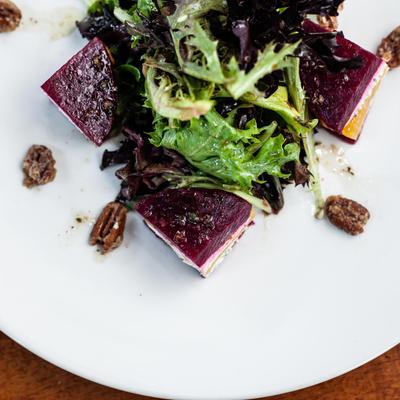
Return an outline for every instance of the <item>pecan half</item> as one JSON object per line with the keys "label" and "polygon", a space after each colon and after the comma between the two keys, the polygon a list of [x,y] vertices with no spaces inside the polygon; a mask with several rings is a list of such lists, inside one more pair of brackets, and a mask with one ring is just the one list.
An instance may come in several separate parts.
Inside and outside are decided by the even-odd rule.
{"label": "pecan half", "polygon": [[116,202],[111,202],[104,208],[92,230],[89,242],[92,245],[100,245],[102,254],[105,254],[119,247],[123,240],[128,209],[120,203]]}
{"label": "pecan half", "polygon": [[35,186],[47,184],[55,179],[56,173],[55,163],[51,150],[44,146],[40,145],[34,145],[29,148],[23,162],[23,171],[25,175],[23,183],[27,188],[31,188]]}
{"label": "pecan half", "polygon": [[395,68],[400,66],[400,25],[387,36],[387,37],[383,39],[378,49],[377,53],[383,60],[387,62],[390,68]]}
{"label": "pecan half", "polygon": [[332,224],[350,234],[354,236],[364,232],[364,228],[370,217],[369,211],[362,205],[350,199],[345,198],[341,196],[330,196],[326,202],[325,208],[327,217]]}
{"label": "pecan half", "polygon": [[337,30],[338,28],[338,18],[335,16],[331,16],[319,15],[318,17],[317,15],[317,20],[320,26],[327,29],[332,30]]}
{"label": "pecan half", "polygon": [[20,10],[12,1],[8,0],[0,0],[0,33],[5,32],[9,32],[13,31],[18,27],[20,23],[22,18],[22,14]]}

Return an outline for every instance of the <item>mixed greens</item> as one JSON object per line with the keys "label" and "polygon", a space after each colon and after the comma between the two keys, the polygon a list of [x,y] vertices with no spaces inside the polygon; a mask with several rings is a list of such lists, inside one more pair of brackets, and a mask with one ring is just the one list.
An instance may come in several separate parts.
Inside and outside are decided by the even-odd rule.
{"label": "mixed greens", "polygon": [[144,194],[164,189],[169,186],[219,188],[236,193],[267,212],[277,212],[284,206],[282,188],[289,183],[309,184],[315,196],[317,215],[321,216],[324,202],[321,191],[314,145],[314,133],[318,121],[309,117],[307,99],[300,80],[301,61],[312,59],[323,67],[336,71],[348,68],[356,68],[361,60],[339,58],[334,55],[336,35],[331,33],[308,34],[303,31],[302,24],[309,14],[335,15],[342,0],[156,0],[96,0],[89,3],[89,16],[77,25],[83,36],[90,39],[97,36],[107,44],[115,61],[115,69],[120,95],[115,131],[126,136],[119,150],[104,153],[102,167],[124,163],[124,167],[116,172],[123,184],[118,200],[129,202]]}

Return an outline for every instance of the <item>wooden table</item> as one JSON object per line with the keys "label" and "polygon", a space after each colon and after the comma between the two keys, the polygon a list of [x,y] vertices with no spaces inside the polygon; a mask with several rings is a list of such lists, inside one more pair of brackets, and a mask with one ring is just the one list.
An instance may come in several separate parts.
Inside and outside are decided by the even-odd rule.
{"label": "wooden table", "polygon": [[[151,400],[148,398],[122,392],[101,386],[72,375],[44,361],[18,345],[0,332],[0,400]],[[268,400],[400,400],[400,345],[370,363],[348,374],[317,386],[293,393],[268,398]]]}

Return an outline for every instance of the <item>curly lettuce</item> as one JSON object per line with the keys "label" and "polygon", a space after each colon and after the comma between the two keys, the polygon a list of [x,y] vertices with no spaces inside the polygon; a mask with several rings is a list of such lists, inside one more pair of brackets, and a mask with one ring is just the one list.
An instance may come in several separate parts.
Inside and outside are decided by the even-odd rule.
{"label": "curly lettuce", "polygon": [[188,121],[194,118],[198,118],[203,115],[208,113],[212,109],[214,102],[208,99],[198,99],[188,93],[181,80],[181,87],[179,83],[172,80],[173,76],[169,74],[163,73],[159,74],[159,70],[152,66],[150,66],[145,69],[145,85],[148,102],[152,109],[165,118],[176,119],[182,121]]}
{"label": "curly lettuce", "polygon": [[228,79],[226,85],[227,89],[234,99],[238,99],[239,98],[248,92],[254,92],[258,81],[265,76],[277,70],[283,69],[286,65],[286,60],[289,55],[293,55],[299,43],[293,44],[285,44],[278,52],[276,49],[276,45],[274,44],[267,45],[264,50],[259,52],[257,60],[252,69],[248,73],[240,68],[236,58],[232,58],[228,65]]}
{"label": "curly lettuce", "polygon": [[128,9],[121,7],[119,0],[88,0],[89,6],[89,13],[95,13],[100,11],[102,7],[107,7],[113,10],[114,16],[120,21],[124,23],[126,22],[137,23],[141,22],[142,16],[149,17],[152,12],[158,12],[157,8],[155,4],[152,0],[139,0],[136,2],[132,2],[132,6]]}
{"label": "curly lettuce", "polygon": [[228,184],[236,184],[245,192],[250,193],[253,182],[258,181],[260,176],[264,173],[286,179],[289,175],[283,171],[282,167],[288,163],[299,159],[300,149],[297,143],[286,144],[282,134],[273,136],[278,124],[274,122],[268,126],[259,128],[253,120],[242,130],[233,127],[219,114],[215,111],[211,111],[199,119],[193,119],[187,123],[181,123],[174,126],[170,126],[160,119],[156,125],[155,130],[150,134],[152,144],[174,150],[183,155],[188,162],[201,171],[219,179]]}
{"label": "curly lettuce", "polygon": [[184,23],[175,28],[171,29],[171,34],[175,48],[176,55],[180,66],[185,73],[196,78],[215,83],[222,84],[225,82],[225,78],[218,54],[217,50],[218,42],[210,38],[210,33],[205,30],[197,20],[189,19]]}
{"label": "curly lettuce", "polygon": [[304,150],[311,175],[310,185],[314,194],[318,216],[322,215],[324,205],[314,144],[314,129],[318,121],[309,118],[306,95],[300,80],[300,58],[313,53],[322,40],[315,38],[311,42],[300,27],[307,13],[334,14],[341,0],[331,0],[317,3],[311,1],[297,2],[257,2],[257,6],[236,0],[176,0],[170,3],[159,0],[89,0],[91,37],[102,35],[113,54],[122,55],[116,66],[117,77],[125,89],[119,107],[124,115],[123,124],[127,121],[141,133],[149,132],[151,144],[178,152],[193,166],[193,175],[167,178],[180,185],[222,188],[247,198],[254,204],[254,189],[263,185],[268,189],[268,180],[292,179],[295,175],[294,163],[300,163],[300,149]]}
{"label": "curly lettuce", "polygon": [[[315,198],[315,207],[316,209],[315,216],[320,219],[324,217],[324,210],[325,202],[322,191],[319,169],[319,164],[315,149],[314,132],[313,126],[310,126],[306,131],[295,129],[295,133],[299,135],[303,145],[307,158],[308,168],[311,174],[310,186]],[[308,112],[306,100],[306,95],[301,83],[300,74],[300,58],[291,58],[290,62],[285,71],[286,80],[291,100],[300,116],[304,120],[308,118]],[[319,121],[315,120],[315,125]]]}

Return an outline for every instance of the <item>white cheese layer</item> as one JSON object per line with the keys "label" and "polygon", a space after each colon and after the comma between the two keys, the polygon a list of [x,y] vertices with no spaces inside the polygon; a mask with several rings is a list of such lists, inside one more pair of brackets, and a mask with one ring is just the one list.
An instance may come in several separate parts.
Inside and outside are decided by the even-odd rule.
{"label": "white cheese layer", "polygon": [[364,106],[365,104],[370,98],[374,93],[374,90],[377,84],[379,84],[382,79],[386,74],[388,72],[389,68],[386,62],[382,61],[381,65],[379,67],[371,80],[364,93],[360,101],[357,105],[348,121],[351,121]]}
{"label": "white cheese layer", "polygon": [[249,217],[247,221],[233,233],[221,247],[210,256],[204,264],[200,266],[196,264],[191,260],[182,252],[180,248],[176,246],[173,242],[155,227],[155,226],[145,219],[145,222],[150,229],[160,238],[169,245],[178,256],[183,262],[197,270],[203,277],[207,277],[215,268],[219,264],[223,261],[224,258],[229,252],[253,220],[255,215],[254,211],[252,210]]}

